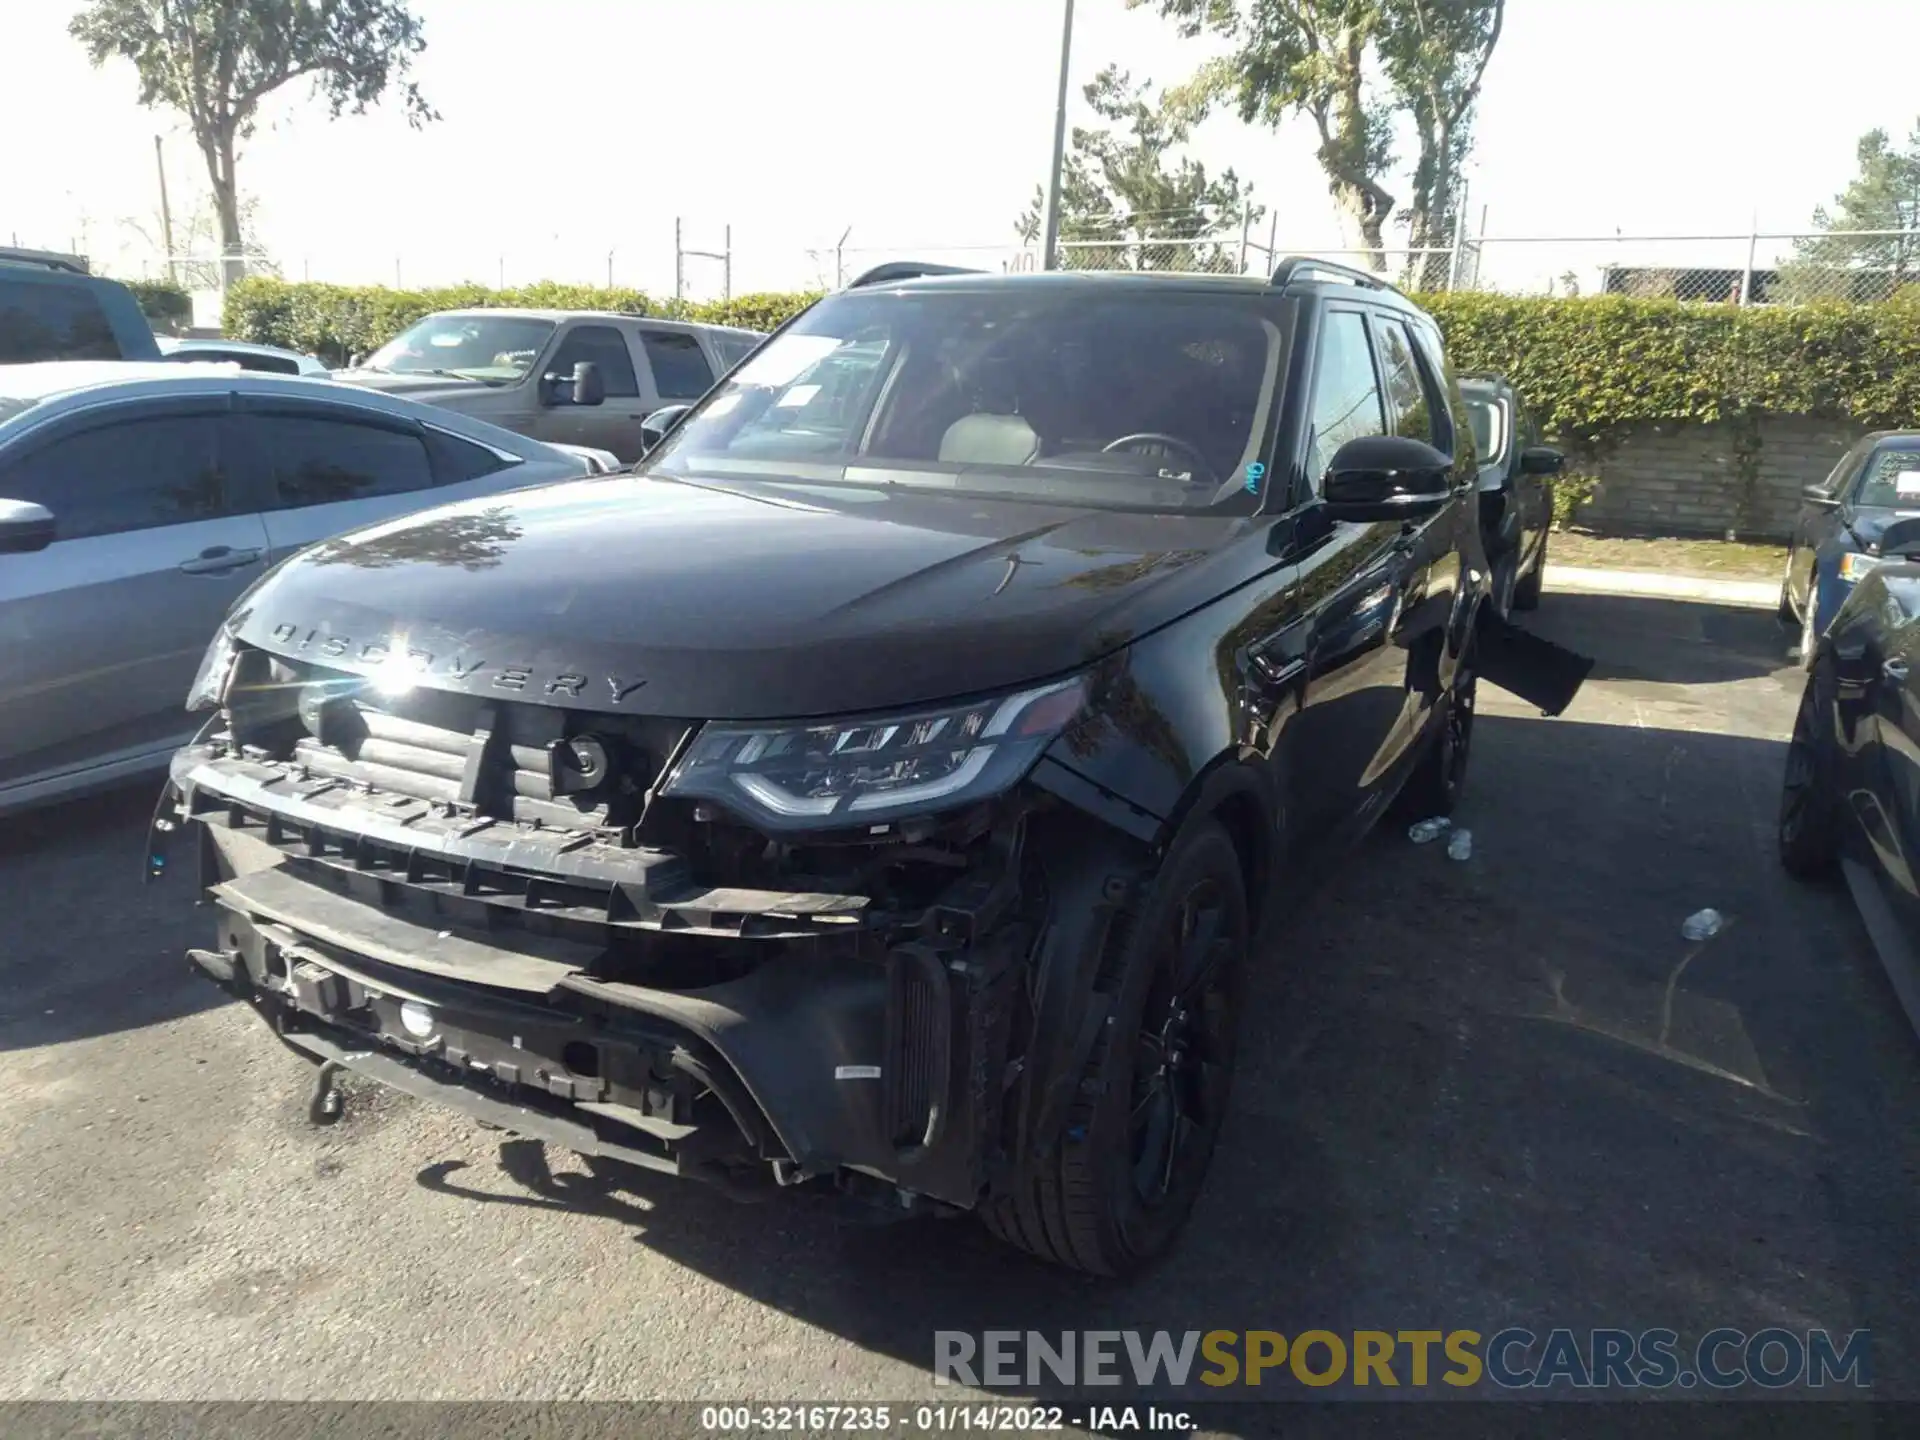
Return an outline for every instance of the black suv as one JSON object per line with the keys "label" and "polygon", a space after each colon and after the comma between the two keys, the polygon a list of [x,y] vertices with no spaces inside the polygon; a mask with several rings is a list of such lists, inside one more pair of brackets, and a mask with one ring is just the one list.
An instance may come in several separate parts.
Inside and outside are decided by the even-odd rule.
{"label": "black suv", "polygon": [[1475,708],[1475,621],[1484,595],[1471,432],[1433,320],[1375,276],[1293,259],[1271,276],[974,275],[887,266],[797,316],[673,425],[633,472],[498,496],[372,527],[289,559],[245,595],[211,648],[188,703],[217,713],[176,761],[155,824],[154,871],[184,825],[219,913],[214,946],[190,957],[320,1070],[314,1118],[335,1117],[343,1068],[567,1148],[746,1190],[813,1183],[910,1211],[973,1209],[1004,1239],[1088,1272],[1125,1273],[1167,1247],[1195,1200],[1227,1101],[1241,984],[1313,855],[1361,833],[1397,795],[1419,815],[1448,811],[1462,783]]}
{"label": "black suv", "polygon": [[150,325],[133,293],[124,285],[89,273],[81,257],[0,246],[0,365],[60,360],[158,360],[162,358]]}

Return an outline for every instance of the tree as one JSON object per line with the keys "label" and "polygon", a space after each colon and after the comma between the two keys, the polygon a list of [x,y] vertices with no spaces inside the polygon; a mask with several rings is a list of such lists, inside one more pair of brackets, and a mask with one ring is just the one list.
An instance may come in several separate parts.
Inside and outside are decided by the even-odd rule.
{"label": "tree", "polygon": [[[1251,187],[1240,182],[1231,169],[1211,178],[1201,162],[1172,154],[1190,138],[1192,120],[1177,101],[1155,100],[1150,80],[1135,85],[1127,73],[1108,65],[1082,91],[1090,107],[1122,131],[1075,128],[1063,165],[1060,234],[1062,241],[1104,242],[1100,248],[1065,252],[1068,268],[1238,270],[1238,259],[1222,244],[1200,244],[1258,216],[1250,207]],[[1034,201],[1016,223],[1016,232],[1030,245],[1041,237],[1045,199],[1044,186],[1037,186]],[[1187,241],[1172,254],[1141,240]]]}
{"label": "tree", "polygon": [[[120,224],[139,238],[150,252],[165,256],[165,275],[189,291],[218,289],[221,283],[221,264],[210,258],[221,253],[218,212],[209,193],[201,192],[185,212],[176,211],[171,220],[171,254],[167,249],[167,226],[157,211],[146,216],[122,216]],[[246,268],[250,273],[276,279],[281,273],[277,263],[265,255],[257,226],[258,200],[254,195],[239,196],[237,207],[241,238],[240,253],[246,256]]]}
{"label": "tree", "polygon": [[1131,8],[1154,4],[1189,39],[1209,32],[1230,42],[1230,54],[1203,67],[1177,96],[1195,114],[1221,102],[1230,103],[1243,121],[1275,127],[1296,113],[1308,115],[1318,132],[1317,156],[1337,206],[1356,228],[1375,268],[1385,270],[1386,225],[1395,215],[1396,197],[1385,185],[1393,166],[1393,128],[1396,112],[1409,116],[1417,147],[1410,204],[1403,213],[1412,247],[1441,248],[1451,243],[1458,208],[1460,170],[1471,144],[1471,121],[1486,67],[1501,34],[1505,0],[1247,0],[1127,0]]}
{"label": "tree", "polygon": [[[310,78],[332,116],[363,113],[392,88],[399,92],[412,125],[438,118],[407,76],[413,58],[425,48],[421,25],[403,0],[93,0],[69,25],[96,67],[117,56],[132,62],[138,74],[140,104],[171,108],[186,116],[206,165],[216,211],[222,254],[237,258],[243,243],[243,220],[235,173],[240,142],[252,136],[263,100],[296,79]],[[228,262],[228,279],[240,273],[237,259]]]}
{"label": "tree", "polygon": [[[1795,243],[1795,260],[1783,266],[1768,298],[1791,301],[1819,298],[1884,299],[1920,278],[1920,124],[1916,124],[1903,151],[1895,149],[1887,132],[1878,128],[1861,137],[1856,149],[1858,175],[1835,200],[1835,210],[1817,207],[1812,221],[1822,235]],[[1848,234],[1860,231],[1901,232],[1876,236]]]}

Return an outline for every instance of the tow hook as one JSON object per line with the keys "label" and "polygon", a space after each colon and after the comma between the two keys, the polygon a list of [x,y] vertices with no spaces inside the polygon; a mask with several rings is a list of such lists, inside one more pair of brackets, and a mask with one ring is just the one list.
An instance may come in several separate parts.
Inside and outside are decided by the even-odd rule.
{"label": "tow hook", "polygon": [[344,1114],[344,1095],[334,1084],[335,1077],[343,1068],[337,1061],[325,1061],[320,1066],[308,1112],[309,1123],[316,1126],[329,1126],[338,1122]]}

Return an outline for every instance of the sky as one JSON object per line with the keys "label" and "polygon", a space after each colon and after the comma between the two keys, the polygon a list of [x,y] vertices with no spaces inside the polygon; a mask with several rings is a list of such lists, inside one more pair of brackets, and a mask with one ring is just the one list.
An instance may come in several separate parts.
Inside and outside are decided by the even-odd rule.
{"label": "sky", "polygon": [[[734,293],[832,282],[835,242],[847,231],[846,268],[905,255],[996,264],[1048,161],[1059,60],[1061,0],[412,0],[429,40],[414,75],[443,120],[414,132],[395,106],[333,122],[297,82],[278,97],[240,160],[241,189],[256,198],[259,236],[288,277],[355,283],[606,281],[672,293],[676,217],[689,249],[719,251],[730,236]],[[1920,5],[1911,0],[1510,0],[1505,34],[1487,72],[1469,175],[1471,227],[1485,223],[1493,275],[1545,275],[1600,254],[1627,263],[1740,264],[1746,240],[1550,247],[1519,242],[1545,236],[1732,236],[1797,229],[1850,178],[1857,137],[1876,126],[1903,136],[1920,121]],[[78,0],[0,0],[0,133],[13,138],[0,179],[0,242],[86,251],[113,274],[154,273],[158,207],[154,137],[161,134],[176,222],[205,195],[199,156],[177,118],[138,107],[132,67],[117,61],[96,72],[65,30]],[[1310,120],[1265,129],[1216,115],[1194,137],[1191,154],[1252,180],[1283,252],[1351,246],[1314,161]],[[1126,0],[1078,0],[1071,62],[1075,124],[1091,121],[1077,89],[1109,61],[1159,83],[1180,81],[1212,52]],[[683,270],[688,295],[720,294],[720,262],[689,256]]]}

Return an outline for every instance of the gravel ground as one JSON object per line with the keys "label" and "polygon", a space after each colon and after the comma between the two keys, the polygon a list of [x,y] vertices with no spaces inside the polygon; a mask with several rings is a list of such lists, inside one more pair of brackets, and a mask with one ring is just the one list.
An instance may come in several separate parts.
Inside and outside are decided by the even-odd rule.
{"label": "gravel ground", "polygon": [[[1843,893],[1790,884],[1771,859],[1772,808],[1798,684],[1770,616],[1687,603],[1549,594],[1533,626],[1600,659],[1570,714],[1551,721],[1484,690],[1465,824],[1476,841],[1467,863],[1385,831],[1363,846],[1260,966],[1245,1017],[1236,1104],[1190,1234],[1169,1262],[1127,1287],[1089,1282],[1003,1252],[967,1221],[868,1226],[816,1205],[741,1206],[656,1176],[597,1176],[581,1162],[391,1094],[357,1092],[340,1126],[316,1131],[302,1119],[312,1073],[184,966],[206,923],[182,886],[140,887],[137,867],[149,793],[114,796],[0,830],[0,1315],[0,1398],[303,1399],[940,1398],[930,1379],[934,1329],[1437,1329],[1572,1326],[1872,1329],[1875,1393],[1920,1399],[1920,1235],[1910,1221],[1920,1142],[1920,1056]],[[1730,924],[1703,948],[1681,939],[1681,919],[1712,904]],[[1251,1434],[1274,1407],[1243,1405],[1221,1428]]]}

